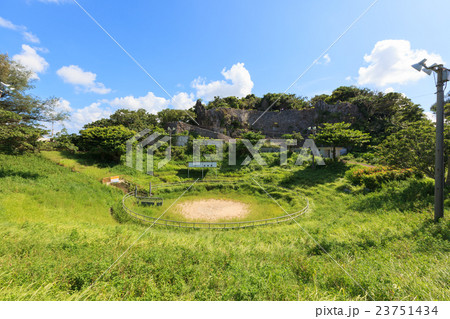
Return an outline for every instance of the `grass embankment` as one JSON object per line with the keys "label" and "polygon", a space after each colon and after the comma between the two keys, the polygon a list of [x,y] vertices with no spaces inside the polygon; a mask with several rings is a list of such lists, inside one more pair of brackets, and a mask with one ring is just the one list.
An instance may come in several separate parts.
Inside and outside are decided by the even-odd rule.
{"label": "grass embankment", "polygon": [[[7,300],[194,300],[353,300],[373,298],[379,300],[449,300],[449,223],[445,220],[436,225],[431,222],[433,186],[428,179],[411,179],[389,183],[373,193],[348,185],[343,177],[348,167],[341,164],[331,165],[313,170],[309,168],[294,168],[288,172],[280,168],[267,168],[253,175],[259,182],[291,188],[306,194],[311,201],[312,211],[298,219],[301,228],[296,223],[242,230],[216,231],[151,228],[128,253],[101,279],[90,290],[86,290],[122,253],[145,230],[145,226],[123,218],[119,222],[110,215],[110,207],[116,205],[122,196],[120,190],[99,184],[99,179],[107,174],[94,173],[98,169],[117,174],[124,166],[96,167],[87,164],[84,171],[59,166],[41,156],[0,156],[0,279],[0,300]],[[307,232],[363,287],[365,292],[327,255],[321,250]],[[143,186],[149,178],[139,174]],[[178,176],[175,169],[169,176]],[[77,164],[83,163],[72,158]]]}
{"label": "grass embankment", "polygon": [[[164,213],[162,219],[166,219],[178,221],[193,221],[206,222],[209,220],[199,219],[185,218],[179,208],[179,206],[187,203],[194,203],[198,201],[212,199],[225,201],[224,206],[229,201],[242,204],[246,207],[248,211],[246,215],[240,218],[222,219],[215,220],[215,222],[247,221],[268,219],[294,213],[299,211],[305,207],[307,203],[304,197],[300,195],[285,189],[275,188],[271,185],[264,185],[264,190],[257,185],[253,184],[246,180],[241,180],[237,183],[213,182],[199,182],[192,186],[189,191],[180,197],[186,188],[190,186],[191,182],[181,185],[168,185],[162,188],[152,190],[153,195],[164,199],[163,205],[159,207],[155,206],[150,207],[139,205],[139,201],[132,197],[127,198],[124,204],[135,212],[152,217],[158,217]],[[277,203],[264,192],[266,191],[277,200]],[[210,213],[214,213],[213,207]]]}

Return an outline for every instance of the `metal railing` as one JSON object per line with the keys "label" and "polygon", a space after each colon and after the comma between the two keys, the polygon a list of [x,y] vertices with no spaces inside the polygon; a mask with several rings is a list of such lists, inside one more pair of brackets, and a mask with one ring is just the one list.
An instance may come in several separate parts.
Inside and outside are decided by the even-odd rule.
{"label": "metal railing", "polygon": [[[309,209],[309,201],[307,197],[303,197],[306,201],[306,206],[296,212],[277,217],[266,219],[246,221],[226,222],[206,222],[184,221],[178,221],[153,217],[138,213],[127,207],[125,203],[127,199],[134,196],[134,192],[130,192],[123,197],[122,202],[122,206],[125,212],[132,217],[146,223],[151,223],[156,225],[183,228],[206,229],[234,229],[254,227],[288,222],[306,213]],[[217,182],[219,181],[205,181],[205,183]],[[176,183],[180,185],[184,183]],[[295,194],[299,195],[301,194],[297,193]],[[171,186],[170,184],[166,186]],[[284,188],[282,189],[289,190]]]}

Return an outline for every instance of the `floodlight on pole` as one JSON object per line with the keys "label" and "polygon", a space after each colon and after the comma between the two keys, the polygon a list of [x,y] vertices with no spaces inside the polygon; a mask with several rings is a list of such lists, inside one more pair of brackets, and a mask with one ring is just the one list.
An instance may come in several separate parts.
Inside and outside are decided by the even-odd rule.
{"label": "floodlight on pole", "polygon": [[433,71],[430,69],[426,68],[422,68],[422,71],[428,75],[431,75]]}
{"label": "floodlight on pole", "polygon": [[423,71],[430,76],[433,71],[437,74],[437,80],[436,85],[437,89],[436,128],[436,140],[435,163],[435,207],[434,220],[437,221],[444,216],[444,175],[445,171],[444,164],[444,83],[450,80],[450,70],[446,68],[441,64],[434,63],[429,67],[424,63],[428,60],[424,59],[417,64],[413,64],[412,67],[418,71]]}
{"label": "floodlight on pole", "polygon": [[412,65],[413,68],[420,72],[423,68],[426,68],[425,61],[426,63],[427,59],[424,59],[418,63]]}

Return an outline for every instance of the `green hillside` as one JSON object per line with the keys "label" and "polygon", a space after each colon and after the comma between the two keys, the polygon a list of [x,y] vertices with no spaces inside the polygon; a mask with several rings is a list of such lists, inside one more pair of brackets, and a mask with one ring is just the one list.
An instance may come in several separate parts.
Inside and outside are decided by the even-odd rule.
{"label": "green hillside", "polygon": [[[118,211],[123,193],[118,189],[102,185],[99,180],[113,173],[127,175],[126,169],[121,165],[105,167],[91,165],[55,152],[42,155],[11,156],[0,155],[0,281],[0,300],[325,300],[435,300],[449,300],[449,222],[443,219],[438,225],[431,222],[433,185],[429,180],[415,178],[387,183],[381,189],[371,192],[349,185],[343,175],[351,168],[340,162],[315,169],[302,167],[287,170],[277,167],[265,169],[252,176],[274,186],[279,185],[300,191],[309,198],[312,208],[295,223],[238,230],[218,231],[173,229],[156,226],[149,229],[117,264],[100,279],[95,281],[148,227],[131,220]],[[128,176],[145,185],[149,179],[143,175]],[[177,169],[163,173],[170,179],[176,177]],[[317,243],[331,255],[324,254]]]}

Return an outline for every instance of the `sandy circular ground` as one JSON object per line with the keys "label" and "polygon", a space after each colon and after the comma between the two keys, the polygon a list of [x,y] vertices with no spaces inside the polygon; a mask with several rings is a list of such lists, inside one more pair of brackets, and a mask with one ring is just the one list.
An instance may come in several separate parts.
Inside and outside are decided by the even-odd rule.
{"label": "sandy circular ground", "polygon": [[247,204],[238,201],[218,199],[206,199],[204,200],[197,200],[181,203],[176,206],[177,211],[185,218],[191,220],[214,221],[241,218],[249,214],[249,208]]}

